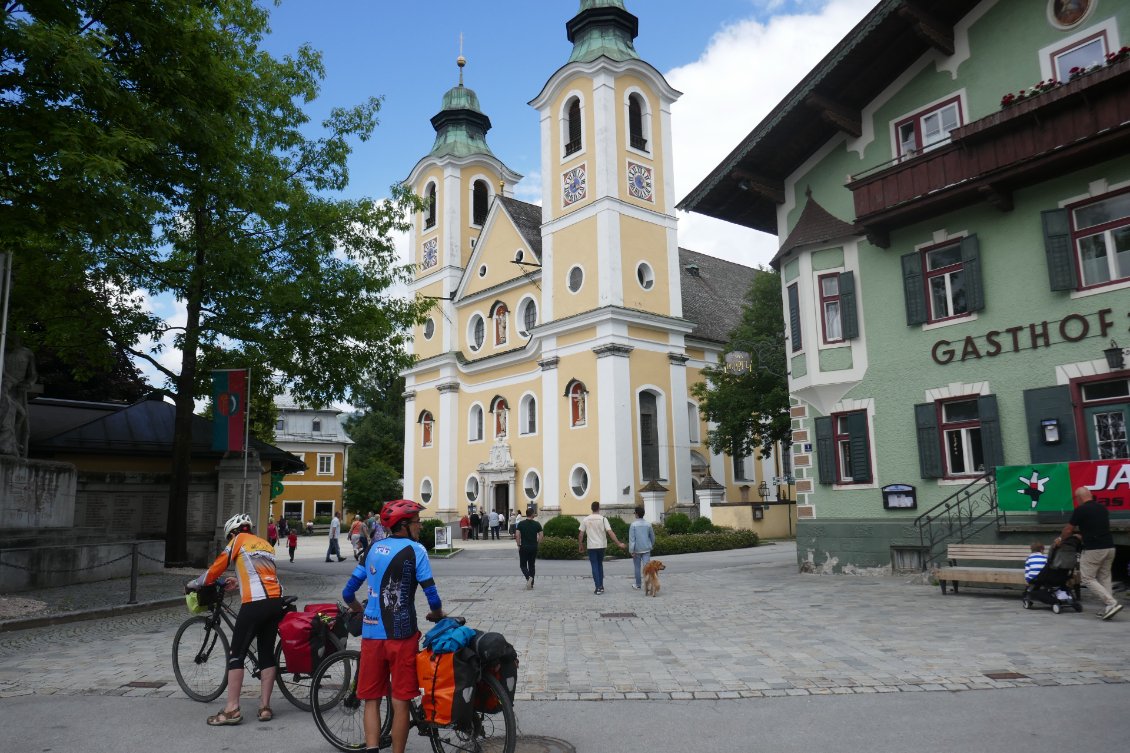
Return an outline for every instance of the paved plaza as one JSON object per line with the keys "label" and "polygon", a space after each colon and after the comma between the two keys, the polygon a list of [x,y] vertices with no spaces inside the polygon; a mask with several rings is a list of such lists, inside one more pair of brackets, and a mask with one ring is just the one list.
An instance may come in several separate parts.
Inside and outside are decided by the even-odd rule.
{"label": "paved plaza", "polygon": [[[594,596],[586,561],[541,562],[536,589],[525,590],[512,544],[476,548],[434,566],[447,611],[462,615],[476,628],[501,632],[516,646],[521,660],[518,700],[695,700],[972,690],[1034,685],[1053,686],[1130,682],[1130,654],[1125,649],[1127,620],[1096,620],[1091,606],[1082,614],[1021,609],[1017,595],[999,592],[942,596],[938,589],[899,577],[816,576],[796,573],[794,546],[782,544],[735,552],[668,557],[661,597],[649,599],[631,587],[630,562],[609,562],[605,595]],[[40,694],[183,697],[171,672],[170,649],[174,631],[188,614],[179,606],[106,618],[0,633],[0,697]],[[304,602],[335,600],[351,563],[326,564],[309,560],[305,572],[287,562],[281,567],[284,584]],[[96,593],[104,586],[90,584],[72,587]],[[182,574],[159,576],[177,582]]]}

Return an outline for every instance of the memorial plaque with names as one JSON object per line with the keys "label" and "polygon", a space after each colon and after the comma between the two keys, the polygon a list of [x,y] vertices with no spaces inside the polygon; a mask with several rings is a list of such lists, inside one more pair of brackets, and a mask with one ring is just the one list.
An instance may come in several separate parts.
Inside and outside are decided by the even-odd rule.
{"label": "memorial plaque with names", "polygon": [[93,493],[87,497],[86,510],[84,525],[88,527],[105,528],[109,526],[109,493]]}
{"label": "memorial plaque with names", "polygon": [[141,495],[142,511],[140,525],[142,532],[163,532],[165,529],[167,513],[168,496],[153,492],[146,492]]}
{"label": "memorial plaque with names", "polygon": [[232,516],[239,507],[238,486],[235,482],[225,481],[221,483],[220,493],[221,497],[221,513],[216,519],[216,524],[221,525]]}
{"label": "memorial plaque with names", "polygon": [[120,532],[137,532],[140,515],[140,502],[133,495],[120,493],[114,496],[111,518],[111,524],[113,529]]}

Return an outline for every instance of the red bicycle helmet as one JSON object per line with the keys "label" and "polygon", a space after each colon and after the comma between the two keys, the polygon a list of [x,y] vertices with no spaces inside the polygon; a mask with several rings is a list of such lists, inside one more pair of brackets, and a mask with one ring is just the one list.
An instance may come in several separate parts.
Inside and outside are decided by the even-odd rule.
{"label": "red bicycle helmet", "polygon": [[422,505],[410,500],[401,499],[385,503],[382,507],[380,514],[381,525],[391,532],[398,523],[417,515],[426,508]]}

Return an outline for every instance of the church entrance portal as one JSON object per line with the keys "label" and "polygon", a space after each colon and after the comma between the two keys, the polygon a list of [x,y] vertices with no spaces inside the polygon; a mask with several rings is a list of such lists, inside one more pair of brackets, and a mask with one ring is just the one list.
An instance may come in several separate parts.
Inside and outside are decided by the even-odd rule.
{"label": "church entrance portal", "polygon": [[509,510],[509,486],[505,484],[497,484],[494,488],[494,510],[501,515],[507,514]]}

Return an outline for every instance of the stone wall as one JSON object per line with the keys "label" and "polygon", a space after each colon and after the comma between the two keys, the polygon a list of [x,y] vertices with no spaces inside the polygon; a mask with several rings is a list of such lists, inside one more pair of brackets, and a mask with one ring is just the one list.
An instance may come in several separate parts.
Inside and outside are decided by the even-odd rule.
{"label": "stone wall", "polygon": [[[129,576],[132,564],[131,550],[134,540],[91,544],[69,544],[7,549],[0,550],[0,593],[9,593],[47,587],[73,585]],[[164,568],[159,562],[164,556],[164,541],[138,541],[139,552],[151,558],[139,556],[139,573],[161,572]]]}
{"label": "stone wall", "polygon": [[66,528],[73,526],[76,485],[76,470],[72,464],[38,460],[26,460],[16,457],[0,456],[0,530],[19,529]]}

